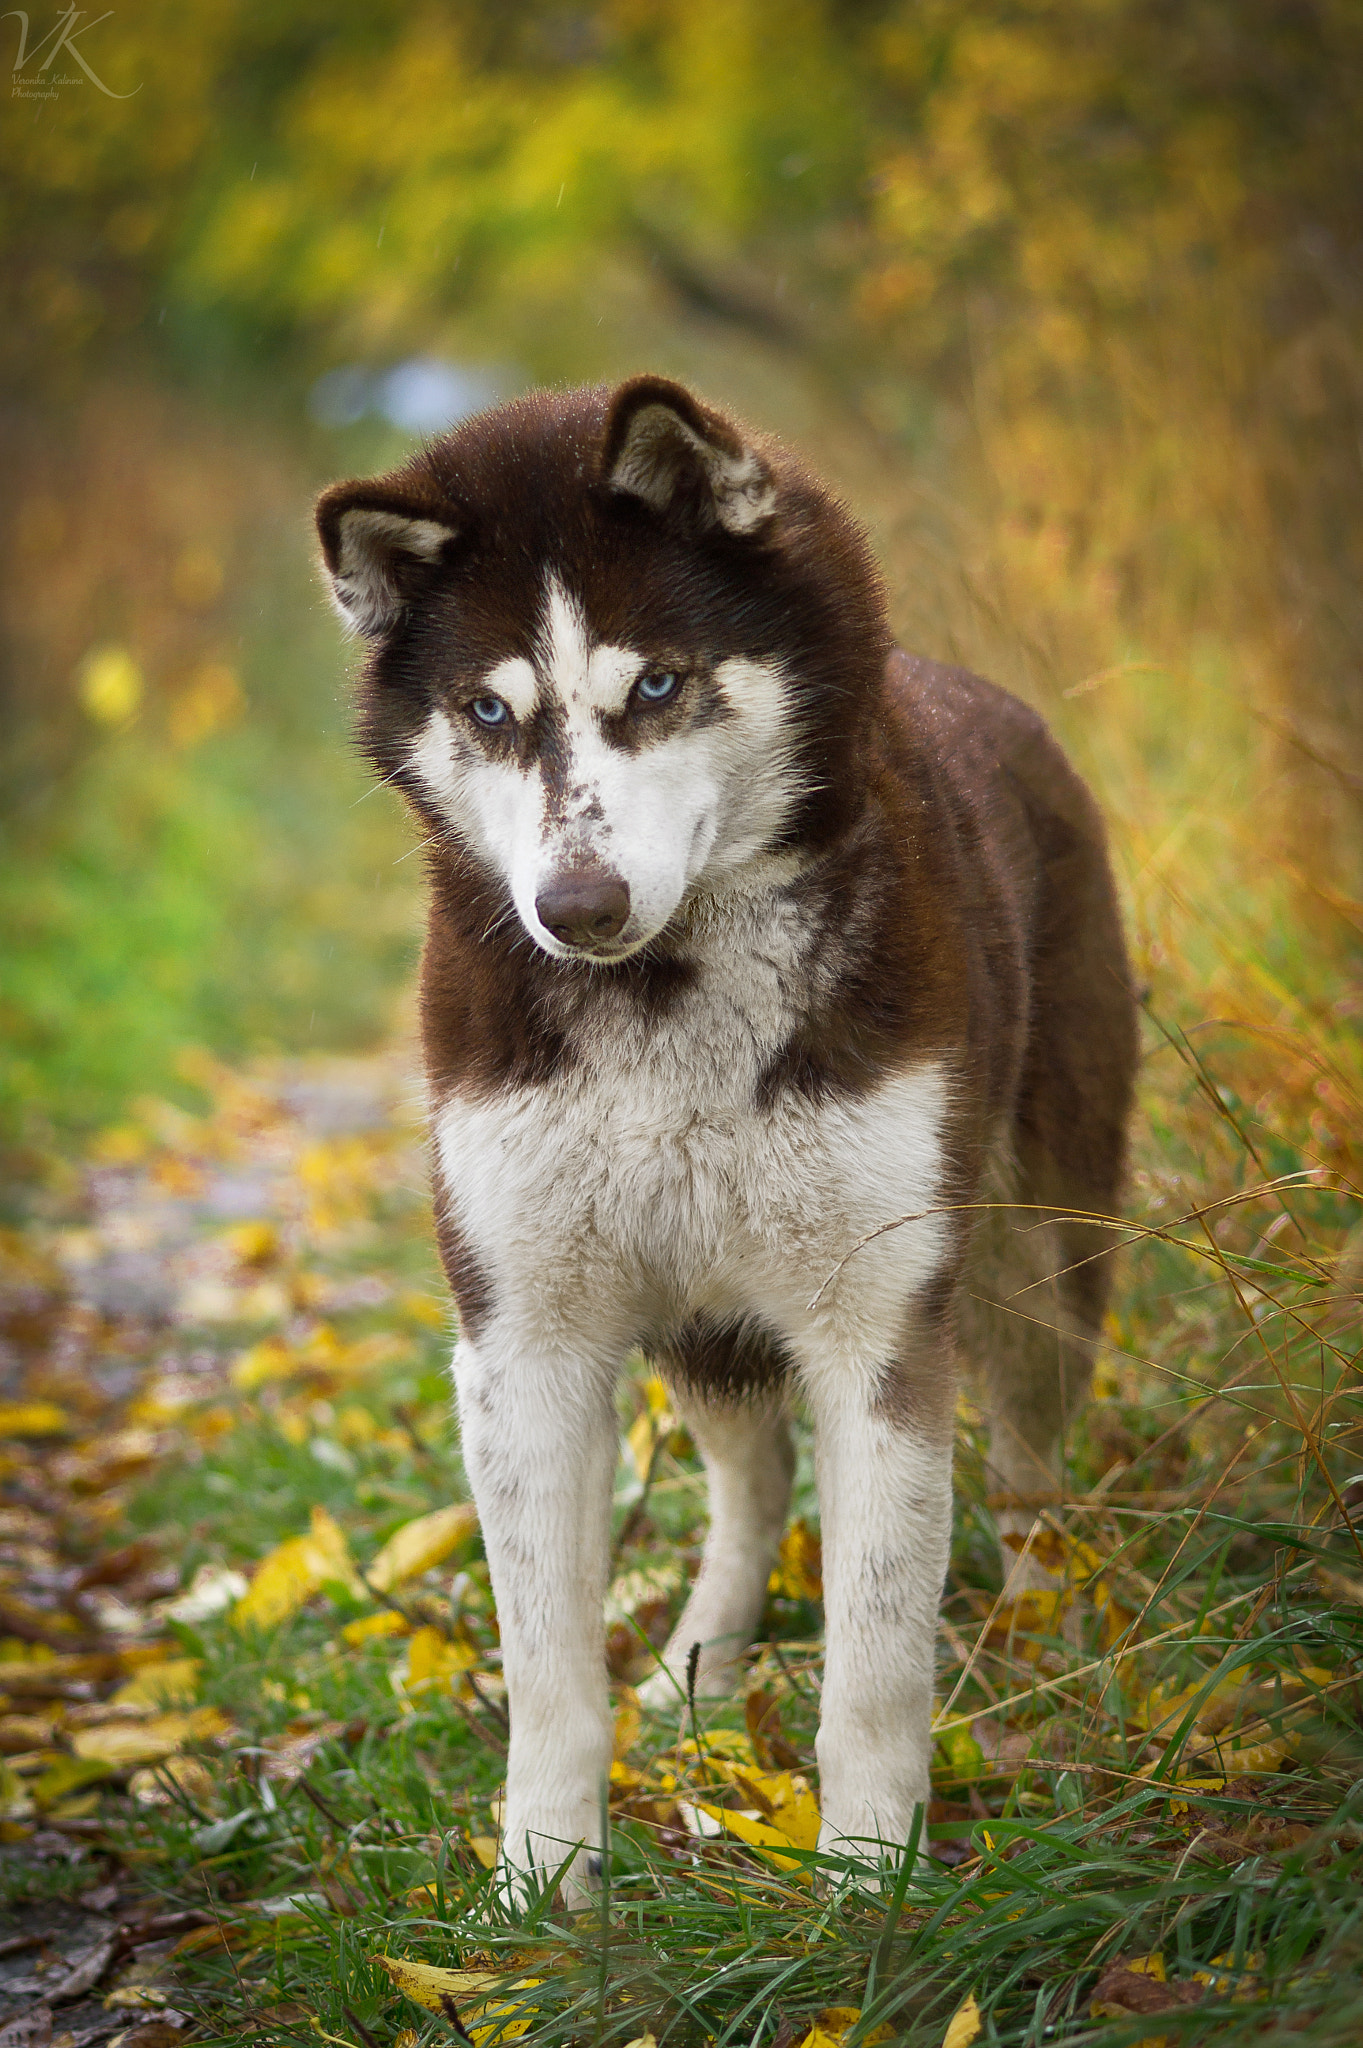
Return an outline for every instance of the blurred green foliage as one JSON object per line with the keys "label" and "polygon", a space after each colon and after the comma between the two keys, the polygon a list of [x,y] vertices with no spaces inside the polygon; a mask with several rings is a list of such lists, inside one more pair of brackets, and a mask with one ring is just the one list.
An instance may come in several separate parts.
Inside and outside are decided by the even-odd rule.
{"label": "blurred green foliage", "polygon": [[[86,25],[80,45],[95,81],[59,52],[48,97],[14,98],[0,133],[0,255],[16,309],[0,343],[16,404],[0,415],[0,456],[15,481],[1,508],[0,694],[8,839],[4,907],[16,949],[0,998],[20,1059],[6,1116],[89,1119],[177,1039],[352,1042],[389,1013],[414,861],[376,919],[372,875],[406,845],[390,813],[358,830],[334,702],[335,640],[315,631],[304,510],[312,484],[398,453],[398,437],[307,427],[303,399],[316,376],[348,361],[379,367],[417,351],[501,365],[502,382],[606,376],[653,361],[799,438],[873,522],[905,629],[928,651],[974,661],[1063,714],[1063,690],[1113,673],[1083,711],[1118,740],[1145,662],[1166,676],[1221,675],[1278,870],[1299,876],[1296,914],[1347,957],[1358,932],[1363,510],[1363,126],[1356,119],[1363,11],[1345,0],[600,0],[587,4],[283,0],[274,7],[147,0]],[[1182,733],[1141,713],[1149,823],[1187,787]],[[1220,733],[1224,712],[1198,684],[1197,732]],[[38,92],[49,75],[33,53],[14,84]]]}

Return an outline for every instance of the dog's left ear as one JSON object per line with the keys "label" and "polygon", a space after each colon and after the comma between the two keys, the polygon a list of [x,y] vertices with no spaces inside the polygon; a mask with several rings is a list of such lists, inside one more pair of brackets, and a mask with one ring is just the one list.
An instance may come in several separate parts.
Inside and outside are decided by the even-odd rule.
{"label": "dog's left ear", "polygon": [[717,525],[735,536],[755,536],[765,525],[776,509],[776,484],[767,462],[723,417],[700,403],[681,385],[659,377],[641,376],[623,384],[613,400],[603,446],[603,479],[610,489],[640,499],[658,512],[682,511],[705,525]]}
{"label": "dog's left ear", "polygon": [[368,638],[381,638],[398,620],[413,595],[458,535],[442,509],[408,487],[378,479],[335,484],[320,496],[316,509],[317,527],[334,600],[347,623]]}

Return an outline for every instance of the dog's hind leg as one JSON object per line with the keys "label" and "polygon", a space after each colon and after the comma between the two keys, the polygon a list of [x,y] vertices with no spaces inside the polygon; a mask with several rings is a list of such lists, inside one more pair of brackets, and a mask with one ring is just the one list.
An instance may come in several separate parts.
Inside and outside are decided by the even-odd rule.
{"label": "dog's hind leg", "polygon": [[674,1398],[705,1463],[709,1492],[709,1527],[699,1574],[658,1668],[641,1691],[646,1704],[657,1709],[678,1705],[685,1696],[687,1664],[693,1645],[700,1643],[695,1689],[707,1697],[731,1690],[741,1660],[760,1622],[770,1572],[784,1527],[795,1457],[781,1400],[773,1397],[712,1401],[685,1390]]}
{"label": "dog's hind leg", "polygon": [[981,1192],[988,1206],[974,1231],[959,1307],[960,1342],[990,1422],[985,1484],[1008,1562],[1033,1525],[1038,1509],[1057,1500],[1061,1489],[1060,1448],[1067,1423],[1087,1399],[1092,1333],[1074,1313],[1064,1289],[1065,1252],[1053,1222],[1035,1206],[1035,1190],[1012,1162],[998,1162]]}

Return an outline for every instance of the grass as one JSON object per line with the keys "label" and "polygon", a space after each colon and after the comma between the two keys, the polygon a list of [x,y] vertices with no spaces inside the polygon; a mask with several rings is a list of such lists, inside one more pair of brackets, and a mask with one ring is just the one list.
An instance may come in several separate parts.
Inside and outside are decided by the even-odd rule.
{"label": "grass", "polygon": [[[526,1926],[501,1913],[484,1861],[502,1769],[495,1617],[477,1538],[396,1592],[404,1633],[345,1637],[380,1606],[333,1577],[270,1630],[244,1631],[223,1613],[160,1637],[231,1726],[160,1778],[123,1770],[39,1810],[168,1906],[211,1916],[175,1960],[170,1993],[211,2042],[418,2044],[458,2037],[454,2021],[403,1996],[380,1957],[507,1976],[527,2039],[795,2048],[889,2037],[934,2048],[973,1998],[986,2042],[1339,2042],[1363,2021],[1360,1457],[1359,1292],[1363,1246],[1357,931],[1330,781],[1278,699],[1279,619],[1235,599],[1266,529],[1231,573],[1232,537],[1207,530],[1195,602],[1141,555],[1141,478],[1108,464],[1088,562],[1025,504],[1025,479],[1071,473],[1039,414],[978,429],[994,497],[882,456],[813,404],[801,438],[874,520],[908,642],[990,672],[1043,706],[1109,815],[1144,1004],[1144,1053],[1130,1201],[1094,1403],[1070,1426],[1065,1500],[1036,1538],[1069,1585],[1063,1606],[1006,1604],[977,1413],[959,1411],[956,1522],[941,1641],[929,1863],[901,1860],[867,1888],[795,1844],[778,1864],[733,1833],[691,1833],[683,1806],[763,1812],[790,1766],[811,1779],[818,1690],[817,1507],[803,1434],[793,1534],[742,1698],[691,1723],[631,1717],[640,1638],[674,1614],[703,1532],[703,1485],[687,1443],[648,1404],[640,1364],[622,1386],[613,1664],[622,1733],[609,1887],[600,1912],[569,1921],[546,1898]],[[37,1222],[4,1245],[25,1301],[14,1335],[22,1392],[72,1408],[75,1467],[8,1445],[0,1483],[77,1563],[140,1531],[187,1581],[202,1565],[254,1568],[326,1510],[365,1569],[396,1529],[466,1493],[446,1408],[446,1331],[418,1154],[405,1123],[318,1139],[284,1110],[289,1071],[189,1060],[175,1106],[160,1104],[178,1045],[307,1047],[314,1007],[329,1045],[376,1033],[398,996],[413,898],[400,830],[347,770],[321,642],[293,642],[272,614],[246,679],[259,719],[178,753],[148,718],[91,752],[60,825],[30,835],[5,900],[17,929],[18,1123],[49,1172]],[[190,1215],[230,1312],[165,1328],[79,1309],[80,1261],[159,1204]],[[260,1169],[262,1236],[236,1239],[203,1190]],[[112,1354],[137,1380],[86,1412],[66,1355],[97,1375]],[[157,1447],[133,1481],[100,1447],[152,1427]],[[486,1988],[465,1987],[455,2005],[480,2044],[495,2033]],[[14,1845],[13,1899],[59,1882]],[[1107,534],[1129,590],[1123,612],[1094,566]],[[1199,530],[1194,491],[1177,532]]]}
{"label": "grass", "polygon": [[[1069,1585],[1063,1605],[1006,1603],[974,1409],[962,1402],[927,1863],[901,1858],[870,1883],[796,1843],[772,1858],[731,1833],[690,1833],[684,1806],[763,1812],[792,1766],[811,1780],[818,1691],[817,1512],[803,1437],[794,1525],[743,1696],[692,1723],[632,1711],[641,1642],[673,1613],[703,1530],[703,1484],[688,1442],[646,1396],[641,1363],[622,1385],[616,1604],[611,1644],[620,1739],[609,1886],[600,1910],[572,1920],[544,1896],[525,1923],[507,1918],[486,1866],[504,1757],[494,1610],[477,1537],[391,1595],[394,1633],[347,1639],[346,1626],[384,1610],[339,1572],[271,1628],[238,1627],[228,1615],[174,1624],[161,1654],[199,1660],[197,1699],[228,1717],[225,1731],[173,1772],[116,1775],[49,1810],[167,1908],[211,1916],[174,1959],[173,2003],[196,2014],[203,2041],[421,2043],[456,2038],[454,2021],[405,1997],[381,1957],[506,1978],[507,2011],[490,2015],[488,1985],[461,1975],[455,2007],[481,2043],[527,2024],[533,2041],[801,2043],[820,2018],[831,2038],[937,2043],[970,1997],[989,2042],[1339,2041],[1363,2019],[1362,1557],[1339,1505],[1357,1440],[1356,1313],[1346,1302],[1354,1197],[1237,1095],[1206,1035],[1151,1023],[1136,1209],[1095,1403],[1071,1430],[1067,1498],[1035,1540]],[[119,1423],[160,1428],[157,1464],[110,1501],[121,1539],[144,1532],[186,1581],[202,1565],[256,1566],[326,1509],[363,1568],[399,1526],[466,1494],[443,1389],[445,1337],[412,1136],[405,1123],[317,1140],[288,1115],[279,1071],[248,1083],[224,1068],[200,1070],[207,1115],[132,1119],[98,1142],[99,1171],[123,1176],[105,1228],[160,1189],[191,1193],[211,1171],[273,1161],[263,1232],[209,1232],[235,1292],[214,1322],[180,1330],[171,1357],[134,1324],[116,1339],[143,1368],[137,1388],[87,1429],[94,1464]],[[1151,1956],[1192,2002],[1127,1969]],[[84,1543],[109,1541],[85,1480]],[[35,1353],[27,1394],[64,1393]],[[1171,2000],[1156,2015],[1120,2003],[1138,1994]],[[38,1231],[34,1257],[66,1242]]]}

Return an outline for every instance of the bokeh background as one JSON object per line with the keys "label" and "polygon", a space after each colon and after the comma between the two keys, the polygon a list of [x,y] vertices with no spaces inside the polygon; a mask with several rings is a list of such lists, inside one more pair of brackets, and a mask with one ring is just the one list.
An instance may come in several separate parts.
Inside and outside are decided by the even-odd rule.
{"label": "bokeh background", "polygon": [[1261,1165],[1357,1182],[1363,755],[1363,11],[1354,0],[596,0],[274,0],[131,0],[66,37],[55,8],[3,23],[3,408],[0,412],[3,1146],[22,1179],[143,1092],[192,1091],[196,1057],[367,1047],[401,1030],[420,930],[420,868],[406,824],[349,751],[345,651],[314,572],[309,499],[327,479],[388,464],[460,414],[534,384],[664,370],[802,446],[872,526],[908,644],[986,670],[1048,714],[1106,804],[1151,1022],[1145,1177],[1211,1176],[1227,1117],[1254,1132]]}

